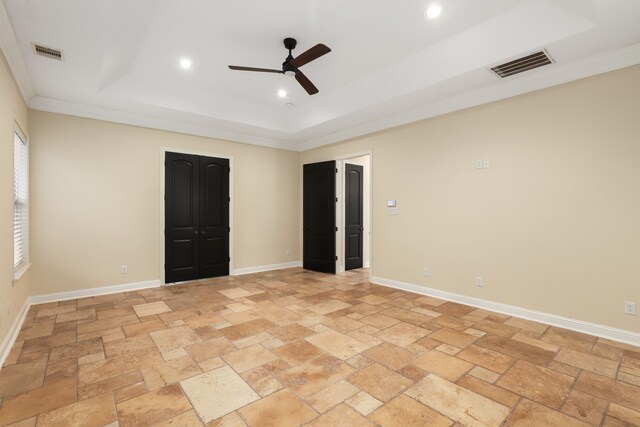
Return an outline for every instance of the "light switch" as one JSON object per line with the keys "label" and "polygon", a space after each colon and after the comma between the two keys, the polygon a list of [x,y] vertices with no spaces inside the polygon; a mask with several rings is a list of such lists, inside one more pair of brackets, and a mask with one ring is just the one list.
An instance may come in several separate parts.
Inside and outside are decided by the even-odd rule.
{"label": "light switch", "polygon": [[392,208],[392,207],[396,207],[397,205],[396,200],[388,200],[387,203],[387,207]]}

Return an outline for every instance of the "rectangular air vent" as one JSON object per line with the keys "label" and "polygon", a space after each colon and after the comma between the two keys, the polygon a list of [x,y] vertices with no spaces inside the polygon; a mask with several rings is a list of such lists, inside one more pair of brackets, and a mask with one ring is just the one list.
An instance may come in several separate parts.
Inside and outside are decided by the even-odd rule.
{"label": "rectangular air vent", "polygon": [[37,44],[33,43],[32,45],[34,53],[37,55],[57,60],[62,61],[64,60],[64,56],[63,51],[56,49]]}
{"label": "rectangular air vent", "polygon": [[542,50],[526,56],[491,68],[491,69],[499,78],[504,78],[553,63],[553,61],[545,50]]}

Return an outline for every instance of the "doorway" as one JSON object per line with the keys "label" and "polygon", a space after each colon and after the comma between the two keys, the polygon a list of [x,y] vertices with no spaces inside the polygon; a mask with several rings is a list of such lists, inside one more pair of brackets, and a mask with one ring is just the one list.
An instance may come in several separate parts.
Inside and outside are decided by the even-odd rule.
{"label": "doorway", "polygon": [[229,159],[203,156],[192,154],[166,152],[164,162],[165,189],[164,200],[165,227],[164,231],[165,243],[164,270],[166,283],[176,282],[228,275],[230,259],[229,254],[229,176],[230,172]]}
{"label": "doorway", "polygon": [[[334,160],[319,163],[303,164],[303,268],[335,274],[347,270],[361,268],[370,268],[372,256],[371,251],[372,232],[371,226],[372,153],[367,151],[338,157]],[[350,185],[357,186],[356,191],[347,189],[347,175],[358,180]],[[356,204],[347,208],[347,197],[355,200]],[[322,230],[321,234],[316,230],[319,225]],[[315,230],[310,227],[311,223],[316,226]]]}

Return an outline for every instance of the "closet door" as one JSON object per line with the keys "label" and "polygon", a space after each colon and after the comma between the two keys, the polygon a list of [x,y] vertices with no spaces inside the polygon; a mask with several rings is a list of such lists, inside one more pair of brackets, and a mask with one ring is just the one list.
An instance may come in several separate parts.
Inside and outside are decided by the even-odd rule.
{"label": "closet door", "polygon": [[200,278],[229,275],[229,160],[225,159],[206,157],[200,157],[200,164],[200,234],[200,253],[199,262]]}
{"label": "closet door", "polygon": [[199,277],[199,261],[200,243],[199,214],[200,183],[199,174],[199,156],[175,153],[166,153],[165,160],[165,282],[169,283],[181,281],[194,280]]}
{"label": "closet door", "polygon": [[165,283],[193,280],[229,274],[229,160],[185,154],[167,152],[165,158]]}
{"label": "closet door", "polygon": [[336,254],[335,246],[336,226],[335,208],[336,210],[335,189],[336,161],[325,162],[303,165],[303,268],[316,271],[335,274]]}

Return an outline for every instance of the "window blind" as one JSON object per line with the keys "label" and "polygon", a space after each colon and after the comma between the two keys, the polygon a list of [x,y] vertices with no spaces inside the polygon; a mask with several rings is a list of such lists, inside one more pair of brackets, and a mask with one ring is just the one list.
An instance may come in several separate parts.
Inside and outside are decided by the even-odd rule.
{"label": "window blind", "polygon": [[28,263],[28,205],[29,201],[28,164],[28,146],[26,140],[21,137],[18,132],[14,132],[14,205],[13,226],[14,248],[14,271],[19,269]]}

